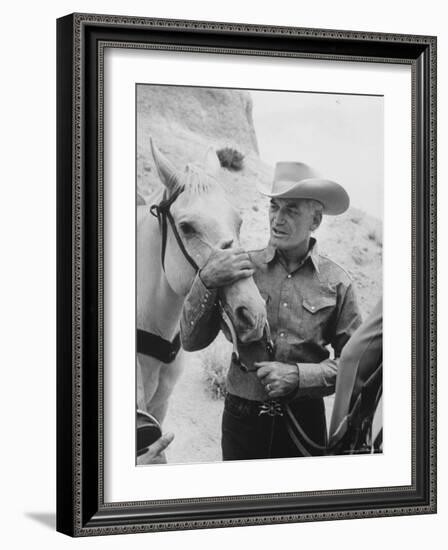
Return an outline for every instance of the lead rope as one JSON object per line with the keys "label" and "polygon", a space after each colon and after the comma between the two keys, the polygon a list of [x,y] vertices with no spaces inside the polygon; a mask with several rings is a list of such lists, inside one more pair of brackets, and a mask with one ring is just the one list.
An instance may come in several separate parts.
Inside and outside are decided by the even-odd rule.
{"label": "lead rope", "polygon": [[[310,438],[295,417],[288,403],[272,400],[263,404],[259,414],[268,414],[272,416],[278,415],[283,416],[283,410],[286,414],[285,423],[289,436],[303,456],[312,456],[310,451],[305,446],[328,455],[334,448],[319,444]],[[237,345],[237,335],[233,324],[222,303],[219,300],[218,305],[221,316],[230,333],[232,346],[232,361],[243,371],[247,373],[256,371],[258,369],[251,369],[241,361]],[[274,346],[268,321],[265,323],[264,332],[266,336],[266,349],[269,360],[273,360],[275,355]],[[375,444],[369,440],[370,447],[370,451],[374,452]],[[378,372],[375,372],[364,385],[367,385],[370,381]],[[360,399],[361,395],[357,398]]]}
{"label": "lead rope", "polygon": [[[302,439],[311,447],[317,450],[327,452],[327,447],[318,444],[309,438],[298,422],[287,403],[281,403],[276,400],[272,400],[263,404],[259,414],[268,414],[271,416],[283,415],[283,409],[286,414],[285,424],[289,435],[296,446],[303,456],[311,456],[311,454],[305,447],[299,439],[294,430],[296,430]],[[232,346],[232,361],[244,372],[254,372],[258,369],[251,369],[241,361],[238,349],[236,332],[233,324],[223,305],[220,301],[218,305],[221,316],[230,333]],[[269,360],[274,360],[274,346],[268,321],[266,321],[264,329],[266,337],[266,349]]]}
{"label": "lead rope", "polygon": [[[287,403],[281,403],[276,400],[272,400],[263,404],[259,414],[268,414],[272,416],[278,415],[283,416],[283,409],[286,413],[286,428],[291,439],[303,456],[311,456],[311,453],[306,448],[300,440],[294,430],[296,430],[298,434],[308,445],[316,450],[327,452],[327,447],[318,444],[309,438],[298,422]],[[244,372],[254,372],[258,369],[251,369],[241,361],[237,345],[237,335],[233,324],[223,305],[220,301],[218,304],[221,316],[230,333],[232,346],[232,361]],[[264,329],[267,341],[266,348],[269,360],[274,360],[274,345],[268,321],[266,321]]]}

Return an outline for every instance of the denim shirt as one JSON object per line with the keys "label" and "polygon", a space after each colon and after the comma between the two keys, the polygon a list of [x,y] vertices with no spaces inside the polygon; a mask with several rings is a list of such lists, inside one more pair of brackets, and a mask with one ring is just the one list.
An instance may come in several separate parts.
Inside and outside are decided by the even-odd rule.
{"label": "denim shirt", "polygon": [[[316,242],[312,238],[310,249],[300,266],[290,273],[274,248],[269,245],[265,249],[248,253],[255,268],[254,280],[266,304],[267,316],[275,346],[275,361],[298,365],[299,375],[299,385],[294,396],[322,397],[334,393],[339,356],[344,346],[361,322],[361,318],[353,286],[349,276],[341,267],[327,257],[318,254]],[[197,275],[184,304],[181,320],[181,338],[184,349],[191,351],[204,348],[214,340],[220,329],[219,313],[215,305],[218,294],[216,289],[207,289]],[[255,372],[245,373],[236,365],[231,362],[226,381],[228,392],[250,400],[262,401],[267,399],[267,395]],[[329,345],[333,348],[335,358],[330,358]]]}

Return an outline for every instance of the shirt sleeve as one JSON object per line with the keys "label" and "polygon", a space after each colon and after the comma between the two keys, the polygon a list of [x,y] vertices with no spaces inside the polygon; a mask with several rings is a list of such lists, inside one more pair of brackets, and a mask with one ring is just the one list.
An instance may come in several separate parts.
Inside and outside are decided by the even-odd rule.
{"label": "shirt sleeve", "polygon": [[216,289],[208,289],[203,283],[198,273],[195,278],[192,286],[185,300],[181,316],[180,327],[180,331],[182,347],[187,351],[195,351],[200,350],[208,346],[216,337],[220,329],[220,317],[217,303],[218,293]]}
{"label": "shirt sleeve", "polygon": [[339,358],[343,348],[355,331],[360,325],[362,320],[353,284],[350,283],[348,287],[343,287],[340,293],[334,319],[330,328],[330,343],[334,351],[334,359],[327,359],[319,363],[298,363],[299,375],[299,384],[295,397],[309,396],[312,397],[323,397],[332,394],[335,390],[336,378],[339,362]]}

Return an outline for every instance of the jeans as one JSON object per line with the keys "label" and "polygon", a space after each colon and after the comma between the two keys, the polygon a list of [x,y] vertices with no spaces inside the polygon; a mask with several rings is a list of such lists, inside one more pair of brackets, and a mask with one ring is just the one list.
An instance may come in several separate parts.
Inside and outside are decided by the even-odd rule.
{"label": "jeans", "polygon": [[[223,460],[238,460],[295,457],[303,456],[289,436],[286,426],[286,416],[263,414],[259,416],[261,402],[247,400],[231,394],[226,395],[222,424],[222,446]],[[291,410],[302,427],[309,437],[321,446],[326,444],[327,434],[324,403],[322,398],[299,398],[289,403]],[[322,453],[309,448],[310,454],[317,455]]]}

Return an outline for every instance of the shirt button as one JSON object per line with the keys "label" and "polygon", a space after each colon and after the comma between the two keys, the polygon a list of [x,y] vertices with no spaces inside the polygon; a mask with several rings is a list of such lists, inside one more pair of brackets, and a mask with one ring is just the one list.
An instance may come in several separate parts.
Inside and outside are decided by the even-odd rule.
{"label": "shirt button", "polygon": [[284,302],[283,305],[284,307],[288,307],[288,303],[286,302]]}
{"label": "shirt button", "polygon": [[281,332],[280,335],[281,338],[284,338],[285,336],[285,332]]}
{"label": "shirt button", "polygon": [[313,312],[315,310],[315,306],[311,306],[310,308]]}
{"label": "shirt button", "polygon": [[289,273],[287,276],[287,279],[291,279],[292,277],[291,273],[290,275]]}

